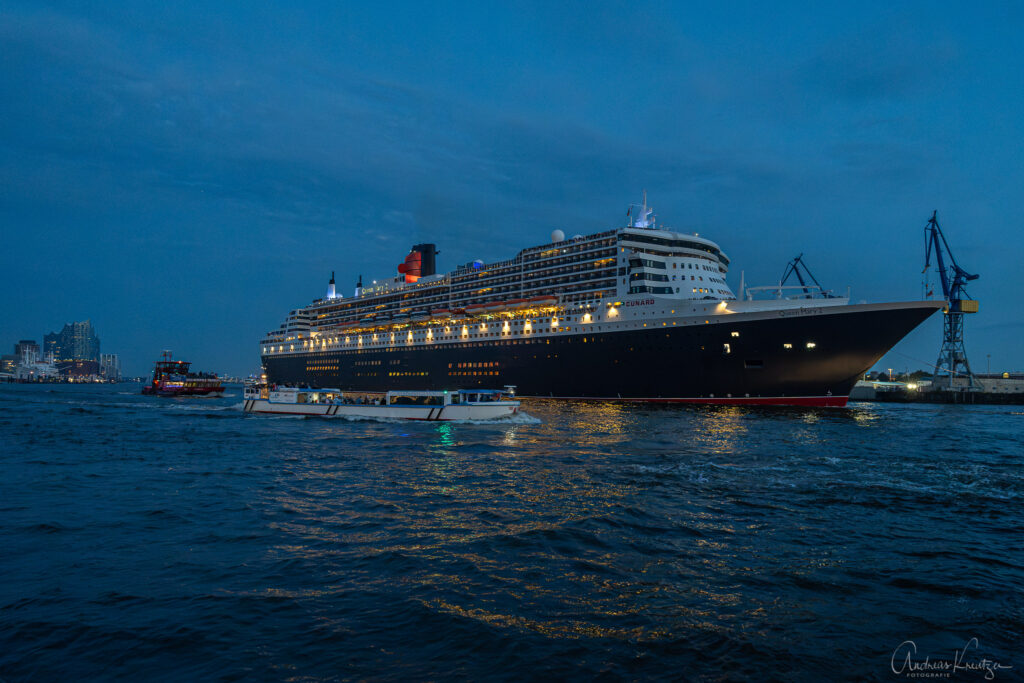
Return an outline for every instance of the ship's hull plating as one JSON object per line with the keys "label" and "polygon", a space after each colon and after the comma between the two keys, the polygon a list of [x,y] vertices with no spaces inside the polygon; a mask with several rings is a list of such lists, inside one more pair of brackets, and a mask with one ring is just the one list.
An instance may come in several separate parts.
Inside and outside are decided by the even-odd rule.
{"label": "ship's hull plating", "polygon": [[[486,387],[515,384],[518,396],[587,400],[609,400],[744,404],[844,406],[855,382],[890,348],[937,309],[937,304],[922,302],[914,304],[869,305],[823,308],[816,314],[741,315],[704,325],[673,326],[523,339],[459,344],[263,356],[268,381],[355,390],[432,389]],[[308,370],[320,364],[339,368],[335,371]]]}

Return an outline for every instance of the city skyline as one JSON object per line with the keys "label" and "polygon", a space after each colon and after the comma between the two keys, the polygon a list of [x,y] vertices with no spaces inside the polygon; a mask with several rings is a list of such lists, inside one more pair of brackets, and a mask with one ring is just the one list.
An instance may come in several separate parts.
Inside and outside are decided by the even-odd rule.
{"label": "city skyline", "polygon": [[[662,224],[716,240],[732,259],[728,284],[773,284],[792,257],[801,252],[824,284],[861,302],[922,298],[923,227],[935,208],[961,265],[982,277],[969,288],[982,310],[967,323],[966,344],[975,370],[1020,370],[1020,320],[1014,296],[1024,279],[1004,252],[1020,247],[1014,221],[1022,151],[1020,9],[953,6],[938,14],[930,4],[807,12],[792,6],[692,12],[651,3],[587,13],[538,5],[529,17],[501,8],[400,5],[376,8],[324,5],[245,12],[191,2],[170,7],[106,6],[87,9],[14,2],[0,12],[8,57],[3,63],[0,220],[9,229],[0,283],[18,293],[0,324],[0,339],[32,338],[52,321],[91,318],[121,355],[125,374],[143,375],[164,348],[202,369],[244,375],[258,368],[258,339],[288,311],[321,296],[332,271],[346,297],[360,274],[371,279],[389,276],[414,242],[435,242],[442,272],[472,259],[501,260],[545,240],[553,228],[575,235],[621,226],[626,208],[645,188]],[[940,349],[941,321],[935,315],[876,366],[926,370]]]}
{"label": "city skyline", "polygon": [[101,377],[108,380],[120,380],[122,376],[120,358],[117,353],[101,353],[100,340],[90,320],[65,323],[59,332],[52,332],[42,335],[42,345],[35,339],[22,339],[14,343],[14,354],[2,354],[3,366],[0,371],[6,378],[53,381],[59,375],[61,379],[76,378],[92,378]]}

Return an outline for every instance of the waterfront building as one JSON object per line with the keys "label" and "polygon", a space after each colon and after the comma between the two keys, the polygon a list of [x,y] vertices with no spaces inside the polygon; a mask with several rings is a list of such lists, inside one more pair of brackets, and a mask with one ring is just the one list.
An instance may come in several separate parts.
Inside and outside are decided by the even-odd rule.
{"label": "waterfront building", "polygon": [[90,321],[67,323],[59,333],[52,332],[44,336],[44,351],[52,356],[63,374],[74,376],[98,375],[100,368],[100,341]]}
{"label": "waterfront building", "polygon": [[46,356],[56,358],[59,356],[60,340],[60,333],[52,332],[43,336],[43,354]]}
{"label": "waterfront building", "polygon": [[100,356],[100,375],[108,380],[115,381],[119,381],[121,377],[121,368],[118,354],[102,353]]}

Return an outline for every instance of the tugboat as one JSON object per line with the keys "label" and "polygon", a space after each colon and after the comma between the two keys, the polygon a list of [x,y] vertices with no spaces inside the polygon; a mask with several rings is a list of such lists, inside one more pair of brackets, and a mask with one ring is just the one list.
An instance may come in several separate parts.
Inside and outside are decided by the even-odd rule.
{"label": "tugboat", "polygon": [[289,387],[253,382],[246,385],[244,392],[244,411],[248,413],[280,414],[335,417],[376,418],[433,421],[472,420],[492,420],[511,417],[518,413],[520,402],[514,399],[514,387],[508,386],[503,390],[484,389],[444,390],[345,391],[330,388],[324,389]]}
{"label": "tugboat", "polygon": [[190,361],[172,360],[172,351],[164,351],[160,360],[156,362],[151,383],[143,387],[141,394],[173,397],[186,396],[214,397],[219,396],[224,392],[222,380],[212,373],[197,373],[189,372]]}

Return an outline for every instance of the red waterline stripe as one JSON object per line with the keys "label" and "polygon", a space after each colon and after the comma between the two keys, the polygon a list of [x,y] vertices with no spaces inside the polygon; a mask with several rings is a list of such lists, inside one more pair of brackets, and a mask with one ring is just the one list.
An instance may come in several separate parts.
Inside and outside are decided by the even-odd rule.
{"label": "red waterline stripe", "polygon": [[589,402],[623,402],[646,403],[673,403],[727,405],[763,405],[786,406],[824,407],[846,407],[848,400],[848,396],[815,396],[781,397],[681,398],[658,398],[578,397],[528,396],[519,395],[516,398],[529,398],[555,400],[567,400]]}

